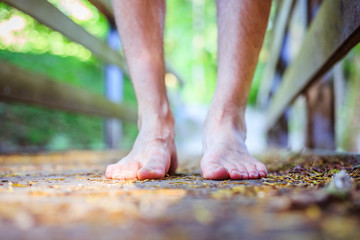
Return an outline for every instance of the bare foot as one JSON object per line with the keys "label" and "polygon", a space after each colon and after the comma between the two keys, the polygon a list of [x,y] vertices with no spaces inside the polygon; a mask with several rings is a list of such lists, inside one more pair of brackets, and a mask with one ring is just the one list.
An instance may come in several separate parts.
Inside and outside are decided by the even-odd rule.
{"label": "bare foot", "polygon": [[174,142],[174,120],[171,113],[170,116],[166,118],[153,117],[150,119],[142,120],[142,125],[138,128],[140,129],[139,134],[130,153],[118,162],[107,167],[105,174],[107,178],[118,179],[155,179],[164,177],[166,173],[174,173],[177,167],[177,163],[176,150]]}
{"label": "bare foot", "polygon": [[246,132],[244,123],[240,124],[242,127],[232,121],[225,121],[217,119],[212,119],[210,113],[206,122],[203,142],[204,154],[201,160],[201,168],[202,176],[207,179],[255,179],[265,177],[267,174],[267,170],[264,164],[259,161],[249,154],[245,144],[245,138]]}

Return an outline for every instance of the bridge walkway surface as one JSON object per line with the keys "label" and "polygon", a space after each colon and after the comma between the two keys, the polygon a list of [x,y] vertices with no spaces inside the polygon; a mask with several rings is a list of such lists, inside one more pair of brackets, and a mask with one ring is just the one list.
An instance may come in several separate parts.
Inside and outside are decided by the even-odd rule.
{"label": "bridge walkway surface", "polygon": [[180,156],[181,161],[176,175],[168,176],[158,180],[111,180],[105,178],[104,173],[106,165],[115,161],[124,153],[113,151],[103,152],[74,151],[70,152],[26,155],[12,155],[0,156],[0,239],[306,239],[356,239],[360,232],[360,163],[358,155],[336,156],[272,153],[258,157],[268,165],[269,174],[266,178],[259,180],[231,180],[215,181],[202,179],[198,166],[200,157]]}

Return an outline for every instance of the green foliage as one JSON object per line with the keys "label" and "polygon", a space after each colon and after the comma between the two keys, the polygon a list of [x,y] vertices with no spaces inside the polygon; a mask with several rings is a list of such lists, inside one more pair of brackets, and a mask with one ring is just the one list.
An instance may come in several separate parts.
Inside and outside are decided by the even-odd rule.
{"label": "green foliage", "polygon": [[[105,39],[109,30],[109,25],[107,19],[97,10],[95,6],[88,1],[81,1],[81,5],[74,5],[71,10],[74,10],[75,7],[77,11],[82,10],[81,16],[86,19],[80,19],[73,16],[69,10],[64,7],[59,0],[49,0],[50,4],[51,3],[76,23],[80,25],[90,33],[99,38]],[[85,12],[84,11],[88,12],[89,16],[84,16]]]}
{"label": "green foliage", "polygon": [[342,151],[356,152],[359,150],[358,145],[358,138],[360,131],[359,121],[360,117],[359,104],[360,96],[359,98],[360,80],[359,82],[360,74],[360,43],[349,52],[349,53],[342,62],[343,71],[345,83],[346,92],[343,97],[341,107],[337,111],[339,112],[337,121],[341,124],[338,124],[337,133],[338,137],[337,142]]}
{"label": "green foliage", "polygon": [[[84,149],[82,148],[100,149],[104,147],[103,140],[102,120],[97,118],[51,110],[38,107],[15,104],[9,105],[1,102],[0,107],[1,114],[0,117],[2,124],[2,129],[0,137],[0,151],[4,152],[13,151],[46,150]],[[62,138],[62,144],[58,141]]]}
{"label": "green foliage", "polygon": [[[13,63],[27,70],[46,75],[57,81],[65,82],[72,85],[86,89],[94,93],[104,94],[104,74],[103,63],[99,61],[83,46],[71,41],[59,33],[39,23],[31,17],[3,3],[0,3],[0,23],[6,24],[12,28],[15,22],[21,27],[14,31],[3,32],[0,37],[0,59]],[[10,103],[12,104],[0,103],[0,120],[1,124],[0,151],[49,150],[82,149],[80,148],[100,149],[104,148],[103,130],[103,119],[82,115],[47,109],[40,107]],[[75,17],[57,0],[49,1],[71,19],[83,27],[92,34],[103,39],[107,36],[109,25],[106,19],[87,1],[81,1],[91,13],[85,21]],[[134,124],[124,123],[124,136],[121,146],[129,147],[136,137],[137,129]],[[130,80],[126,78],[124,84],[124,103],[136,106],[135,95]]]}
{"label": "green foliage", "polygon": [[[0,120],[2,127],[0,138],[0,151],[46,150],[85,149],[100,149],[104,148],[103,129],[103,119],[99,118],[53,110],[38,107],[19,104],[8,104],[2,103],[0,106]],[[0,50],[0,59],[8,61],[30,71],[40,73],[50,77],[57,81],[61,81],[79,87],[83,88],[98,94],[103,94],[104,90],[103,76],[104,72],[102,63],[93,58],[90,61],[84,62],[74,57],[65,57],[55,56],[47,53],[41,54],[18,53],[14,52]],[[136,125],[129,123],[124,123],[124,136],[120,147],[130,147],[134,140],[137,134],[137,130]],[[130,80],[125,77],[124,86],[124,102],[129,105],[136,106],[135,95]]]}
{"label": "green foliage", "polygon": [[259,89],[261,83],[261,79],[263,74],[264,66],[265,68],[266,63],[262,62],[259,62],[256,69],[252,84],[251,89],[249,94],[248,105],[255,105],[257,100],[257,97]]}
{"label": "green foliage", "polygon": [[[6,25],[0,37],[0,49],[25,53],[29,52],[39,54],[46,53],[50,53],[54,55],[67,56],[73,56],[85,61],[89,60],[91,57],[91,52],[80,44],[71,41],[58,32],[52,30],[44,25],[38,23],[36,20],[22,12],[10,7],[3,3],[0,3],[0,21]],[[10,26],[15,27],[15,31],[7,28]]]}
{"label": "green foliage", "polygon": [[[103,120],[99,118],[82,115],[68,113],[31,106],[27,106],[19,104],[8,104],[2,103],[0,107],[2,127],[0,140],[3,144],[2,148],[6,148],[6,150],[15,150],[19,148],[23,150],[41,149],[52,150],[91,148],[99,149],[104,147],[103,140]],[[45,53],[46,54],[37,55],[25,53],[18,53],[6,51],[0,51],[0,58],[20,66],[28,70],[44,74],[52,78],[57,81],[62,81],[88,90],[100,94],[104,91],[102,82],[103,76],[103,68],[100,62],[94,59],[87,62],[83,62],[74,57],[60,57]]]}
{"label": "green foliage", "polygon": [[[120,145],[120,147],[126,149],[130,149],[132,146],[135,140],[138,133],[137,124],[130,123],[126,122],[123,122],[123,134],[122,139]],[[131,106],[137,109],[137,105],[135,93],[131,82],[129,78],[125,76],[124,81],[124,97],[123,102],[129,106]]]}
{"label": "green foliage", "polygon": [[200,102],[205,103],[210,101],[213,92],[215,88],[216,80],[216,53],[217,49],[216,40],[217,29],[215,3],[214,1],[167,1],[167,10],[165,30],[165,51],[167,59],[181,75],[186,82],[182,91],[182,95],[185,101],[189,103]]}
{"label": "green foliage", "polygon": [[[208,103],[211,99],[216,86],[217,70],[217,37],[216,6],[215,1],[191,1],[167,1],[167,11],[165,29],[165,51],[167,59],[174,67],[178,71],[185,81],[184,87],[181,91],[182,98],[188,103]],[[262,62],[258,65],[249,97],[249,104],[254,105],[256,101],[257,94],[265,64]]]}
{"label": "green foliage", "polygon": [[83,87],[95,93],[103,94],[104,88],[102,81],[103,79],[103,67],[101,62],[93,58],[89,61],[84,62],[75,57],[64,57],[53,55],[48,53],[40,54],[22,53],[0,50],[0,59],[2,59],[15,64],[27,70],[42,74],[52,78],[57,81],[65,82],[79,87]]}
{"label": "green foliage", "polygon": [[[25,69],[46,75],[57,81],[65,82],[102,95],[104,91],[103,64],[94,57],[89,50],[77,43],[71,41],[59,33],[39,23],[31,17],[0,2],[0,23],[10,23],[15,20],[25,23],[23,27],[13,32],[9,31],[6,37],[0,35],[0,58],[20,66]],[[187,1],[167,1],[167,10],[165,34],[165,50],[166,58],[185,82],[184,88],[178,89],[185,103],[208,103],[212,97],[216,84],[217,64],[217,30],[215,1]],[[2,126],[0,138],[0,151],[5,148],[12,149],[42,149],[56,150],[76,148],[103,148],[103,120],[98,118],[50,110],[39,107],[0,103],[0,119]],[[97,37],[105,39],[109,29],[109,25],[107,21],[89,1],[82,0],[81,4],[86,7],[88,16],[82,19],[73,15],[72,10],[64,5],[58,0],[48,0],[56,7],[75,22]],[[135,124],[124,123],[122,147],[130,147],[137,134],[137,128]],[[249,97],[249,104],[255,103],[264,64],[262,61],[258,66],[257,70]],[[130,79],[126,78],[124,84],[124,102],[129,105],[136,106],[135,96]]]}

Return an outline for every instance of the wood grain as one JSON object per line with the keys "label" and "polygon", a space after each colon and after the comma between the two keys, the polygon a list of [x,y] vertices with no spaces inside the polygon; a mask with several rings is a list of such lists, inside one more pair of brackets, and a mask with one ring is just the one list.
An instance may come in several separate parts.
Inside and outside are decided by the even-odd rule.
{"label": "wood grain", "polygon": [[360,40],[360,2],[356,0],[325,0],[321,6],[319,11],[316,17],[312,23],[300,49],[299,53],[290,67],[286,70],[281,84],[270,105],[267,116],[267,126],[268,131],[273,126],[284,111],[300,93],[301,93],[313,82],[329,70],[334,64],[348,53]]}

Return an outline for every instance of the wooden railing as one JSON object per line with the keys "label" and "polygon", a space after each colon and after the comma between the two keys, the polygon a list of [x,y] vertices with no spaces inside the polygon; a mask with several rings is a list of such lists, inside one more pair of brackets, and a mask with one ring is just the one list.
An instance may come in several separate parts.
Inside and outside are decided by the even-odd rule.
{"label": "wooden railing", "polygon": [[6,62],[0,60],[0,100],[10,102],[21,102],[29,104],[34,104],[44,106],[52,109],[56,109],[111,118],[116,118],[132,122],[136,122],[136,112],[132,109],[120,103],[114,103],[102,96],[65,83],[57,82],[45,76],[27,71]]}
{"label": "wooden railing", "polygon": [[[47,77],[24,70],[9,63],[4,62],[0,62],[0,101],[13,101],[44,106],[49,108],[69,111],[74,112],[124,120],[134,122],[136,121],[136,110],[125,106],[122,104],[112,102],[103,97],[63,83],[56,82]],[[128,75],[128,72],[123,55],[113,49],[104,41],[92,35],[83,28],[74,22],[46,0],[1,0],[9,5],[16,8],[29,15],[41,23],[62,34],[71,40],[76,42],[87,48],[97,57],[105,63],[115,65],[121,69],[124,75]],[[114,17],[110,1],[104,0],[93,0],[91,1],[108,19],[110,24],[114,27]],[[166,70],[177,76],[178,80],[182,83],[181,78],[175,72],[169,64],[166,64]]]}
{"label": "wooden railing", "polygon": [[[306,148],[335,149],[335,140],[334,91],[332,77],[326,74],[341,59],[360,41],[360,0],[327,0],[321,1],[317,0],[291,1],[283,0],[279,6],[273,32],[270,58],[263,79],[258,100],[260,104],[268,109],[266,126],[269,143],[274,146],[288,147],[287,111],[300,95],[305,96],[307,113]],[[289,33],[292,29],[291,22],[295,15],[301,15],[305,34],[297,53],[293,59],[289,59]],[[321,93],[323,97],[318,97]]]}

